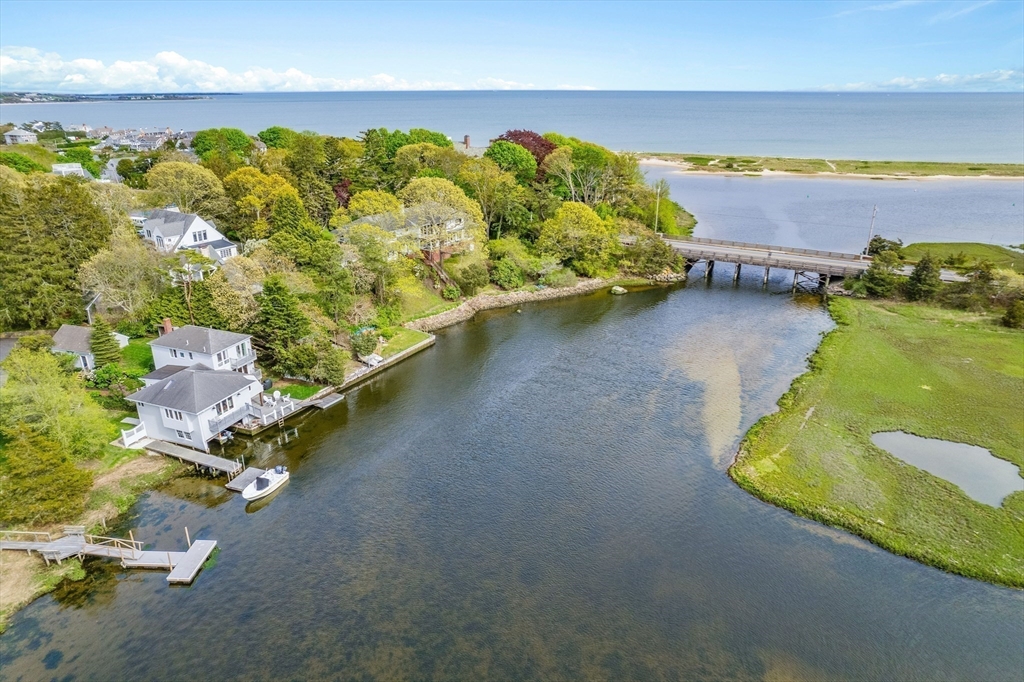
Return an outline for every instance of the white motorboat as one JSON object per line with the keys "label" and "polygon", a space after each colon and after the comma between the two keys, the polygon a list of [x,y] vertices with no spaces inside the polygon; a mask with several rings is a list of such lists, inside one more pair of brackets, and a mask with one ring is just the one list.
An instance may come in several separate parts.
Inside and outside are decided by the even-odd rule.
{"label": "white motorboat", "polygon": [[272,469],[268,470],[259,476],[242,491],[243,498],[248,501],[259,499],[272,493],[284,484],[289,478],[289,473],[286,466],[277,465]]}

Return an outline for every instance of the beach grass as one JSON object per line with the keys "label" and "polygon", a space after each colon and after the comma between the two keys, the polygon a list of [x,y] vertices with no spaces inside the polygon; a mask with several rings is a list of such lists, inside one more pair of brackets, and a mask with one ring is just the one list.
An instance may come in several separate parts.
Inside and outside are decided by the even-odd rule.
{"label": "beach grass", "polygon": [[907,161],[877,161],[806,159],[783,157],[731,156],[698,155],[677,153],[644,153],[642,157],[659,159],[684,164],[688,169],[713,172],[758,173],[765,171],[773,171],[803,174],[832,173],[859,175],[916,177],[941,176],[973,176],[1024,177],[1024,164],[956,163]]}
{"label": "beach grass", "polygon": [[997,268],[1002,269],[1012,269],[1019,273],[1024,272],[1024,253],[1012,250],[998,245],[978,243],[959,242],[955,243],[938,243],[920,242],[907,245],[903,249],[905,259],[911,262],[916,262],[927,253],[931,254],[933,258],[943,261],[950,256],[957,258],[961,256],[964,267],[970,267],[981,261],[987,261]]}
{"label": "beach grass", "polygon": [[739,485],[761,499],[817,521],[852,532],[888,550],[958,574],[1005,585],[1024,587],[1024,491],[1009,495],[998,508],[974,501],[955,485],[906,464],[871,443],[873,432],[897,431],[982,446],[998,457],[1024,466],[1024,333],[999,327],[993,318],[917,304],[862,301],[844,298],[831,301],[829,310],[839,326],[827,335],[810,361],[810,371],[797,379],[779,402],[780,411],[760,419],[745,437],[729,474]]}

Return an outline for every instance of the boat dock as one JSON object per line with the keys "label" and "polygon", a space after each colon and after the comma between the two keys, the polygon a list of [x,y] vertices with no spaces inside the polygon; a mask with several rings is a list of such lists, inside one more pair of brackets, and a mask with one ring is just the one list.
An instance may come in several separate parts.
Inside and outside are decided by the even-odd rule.
{"label": "boat dock", "polygon": [[236,492],[241,492],[259,476],[266,472],[262,468],[250,467],[245,469],[242,473],[236,476],[225,485],[226,489]]}
{"label": "boat dock", "polygon": [[119,560],[123,568],[138,568],[168,570],[167,582],[190,584],[218,544],[211,540],[191,541],[186,527],[186,540],[190,543],[187,552],[144,550],[142,541],[85,534],[83,526],[65,526],[63,536],[54,538],[51,533],[28,531],[0,531],[0,550],[36,552],[49,564],[53,560],[59,564],[66,558],[92,556]]}
{"label": "boat dock", "polygon": [[164,441],[152,439],[143,447],[154,452],[176,458],[180,461],[188,462],[197,466],[223,472],[232,478],[241,472],[243,467],[240,462],[219,457]]}

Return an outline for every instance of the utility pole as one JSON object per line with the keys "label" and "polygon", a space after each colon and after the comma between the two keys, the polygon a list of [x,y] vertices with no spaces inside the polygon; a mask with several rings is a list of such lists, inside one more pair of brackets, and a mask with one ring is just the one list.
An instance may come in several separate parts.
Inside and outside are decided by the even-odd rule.
{"label": "utility pole", "polygon": [[870,243],[873,237],[873,228],[877,211],[877,205],[874,205],[870,223],[868,241],[863,255],[867,255],[870,247]]}
{"label": "utility pole", "polygon": [[655,233],[658,233],[659,220],[660,202],[660,192],[661,186],[660,182],[656,184],[656,216]]}

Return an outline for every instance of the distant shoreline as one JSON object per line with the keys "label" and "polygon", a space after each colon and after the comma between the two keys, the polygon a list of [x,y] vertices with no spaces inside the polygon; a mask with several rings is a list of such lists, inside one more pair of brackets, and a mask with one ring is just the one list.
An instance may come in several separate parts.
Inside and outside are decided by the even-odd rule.
{"label": "distant shoreline", "polygon": [[790,157],[777,157],[696,155],[672,153],[639,153],[641,164],[676,168],[679,173],[692,174],[758,177],[793,176],[894,180],[923,179],[957,179],[1024,180],[1024,164],[971,163],[963,162],[865,161],[813,159]]}

